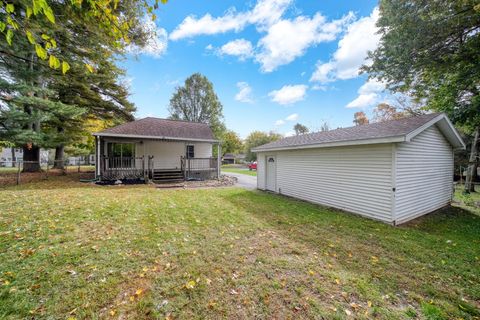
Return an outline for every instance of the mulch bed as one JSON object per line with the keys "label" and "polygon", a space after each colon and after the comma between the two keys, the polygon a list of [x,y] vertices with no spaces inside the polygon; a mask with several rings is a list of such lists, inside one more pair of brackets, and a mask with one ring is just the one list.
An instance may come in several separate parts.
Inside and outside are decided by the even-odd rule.
{"label": "mulch bed", "polygon": [[225,175],[221,175],[219,180],[192,181],[184,181],[173,183],[168,183],[156,184],[156,188],[185,188],[183,189],[192,188],[207,188],[226,187],[233,186],[237,182],[237,178]]}

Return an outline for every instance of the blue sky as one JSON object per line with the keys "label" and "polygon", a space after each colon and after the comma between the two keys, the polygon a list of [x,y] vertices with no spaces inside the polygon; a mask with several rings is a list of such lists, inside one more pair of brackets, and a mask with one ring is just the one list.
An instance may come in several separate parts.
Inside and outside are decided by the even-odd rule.
{"label": "blue sky", "polygon": [[131,99],[137,106],[137,117],[153,116],[168,117],[167,105],[175,87],[182,84],[186,77],[196,72],[206,75],[213,84],[216,92],[224,107],[224,114],[227,127],[246,137],[252,130],[275,131],[286,135],[291,134],[293,124],[300,122],[317,131],[325,120],[332,127],[351,126],[354,112],[361,110],[368,112],[383,98],[382,85],[374,81],[367,81],[366,75],[358,76],[358,68],[365,60],[367,51],[375,48],[378,42],[375,25],[378,14],[376,1],[343,1],[325,0],[321,1],[277,0],[227,1],[169,0],[168,4],[162,5],[158,11],[156,24],[146,23],[146,28],[157,28],[157,38],[153,39],[146,48],[140,49],[121,64],[126,69],[132,92]]}

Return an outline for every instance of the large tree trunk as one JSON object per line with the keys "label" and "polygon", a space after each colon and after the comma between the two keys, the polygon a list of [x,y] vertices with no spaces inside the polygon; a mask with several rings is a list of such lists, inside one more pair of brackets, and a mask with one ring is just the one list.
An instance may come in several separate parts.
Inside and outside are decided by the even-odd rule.
{"label": "large tree trunk", "polygon": [[469,164],[467,172],[465,187],[465,191],[466,193],[473,192],[475,191],[474,178],[476,176],[476,172],[478,164],[478,145],[479,141],[480,127],[477,127],[475,131],[473,140],[472,142],[470,155],[469,160]]}
{"label": "large tree trunk", "polygon": [[58,146],[55,149],[55,155],[53,168],[58,169],[64,169],[64,146],[63,144]]}
{"label": "large tree trunk", "polygon": [[474,167],[473,171],[472,180],[470,181],[472,181],[469,192],[476,192],[475,189],[475,183],[478,179],[478,173],[477,175],[478,165],[478,157],[477,159],[477,163],[475,163],[473,167]]}
{"label": "large tree trunk", "polygon": [[23,172],[37,172],[41,171],[40,162],[40,148],[37,146],[31,145],[33,146],[24,146],[23,149]]}
{"label": "large tree trunk", "polygon": [[15,148],[12,147],[11,149],[12,161],[12,167],[16,167],[17,165],[16,157],[15,152]]}

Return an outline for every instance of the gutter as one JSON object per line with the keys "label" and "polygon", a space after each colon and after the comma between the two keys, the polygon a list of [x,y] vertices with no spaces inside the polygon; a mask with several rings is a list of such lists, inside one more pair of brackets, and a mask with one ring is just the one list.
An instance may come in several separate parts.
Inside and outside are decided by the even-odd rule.
{"label": "gutter", "polygon": [[350,146],[372,144],[377,144],[388,143],[403,142],[407,141],[406,136],[402,135],[403,136],[397,136],[385,138],[368,139],[356,140],[352,140],[333,142],[322,143],[302,145],[297,145],[281,147],[263,148],[254,148],[250,151],[255,152],[267,152],[271,151],[294,150],[303,149],[322,148],[329,147],[346,146]]}
{"label": "gutter", "polygon": [[93,133],[93,136],[104,137],[110,137],[127,138],[142,139],[163,140],[185,141],[191,141],[196,142],[194,141],[203,142],[217,143],[221,142],[218,140],[212,139],[208,139],[186,138],[171,137],[165,136],[152,136],[138,135],[120,134],[98,133]]}

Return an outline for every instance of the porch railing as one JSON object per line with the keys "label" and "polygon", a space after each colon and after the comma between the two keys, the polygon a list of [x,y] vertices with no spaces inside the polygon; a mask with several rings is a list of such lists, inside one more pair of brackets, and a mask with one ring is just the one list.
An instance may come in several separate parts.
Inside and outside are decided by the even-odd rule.
{"label": "porch railing", "polygon": [[[148,179],[147,173],[148,174],[145,157],[112,157],[102,156],[101,160],[101,164],[100,171],[101,179],[108,180],[135,179]],[[147,165],[150,163],[148,161]]]}
{"label": "porch railing", "polygon": [[218,178],[218,159],[213,157],[209,158],[191,158],[181,157],[181,168],[184,173],[185,179],[190,180],[199,180],[214,179]]}

